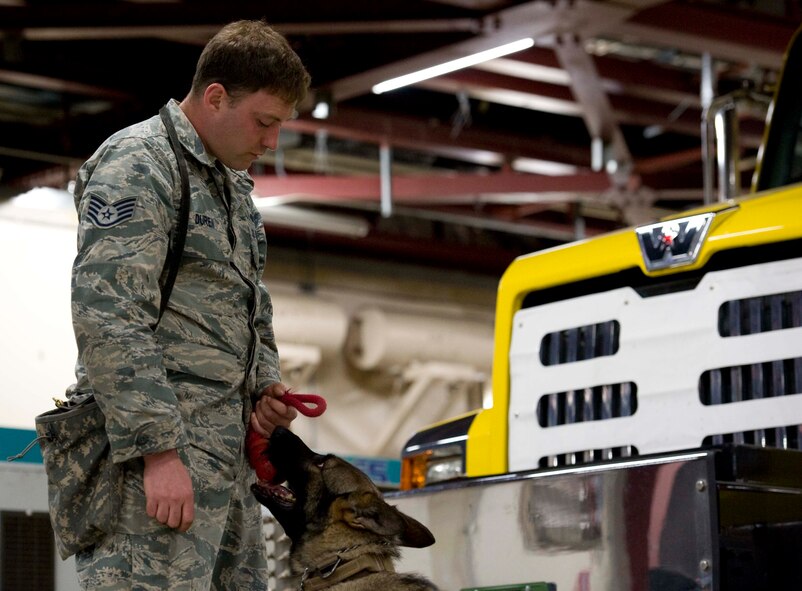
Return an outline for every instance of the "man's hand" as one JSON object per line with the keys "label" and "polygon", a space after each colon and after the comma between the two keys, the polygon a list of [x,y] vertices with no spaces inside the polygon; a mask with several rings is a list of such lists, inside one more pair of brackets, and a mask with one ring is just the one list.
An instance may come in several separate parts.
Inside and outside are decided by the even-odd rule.
{"label": "man's hand", "polygon": [[278,398],[288,392],[288,387],[281,383],[274,383],[261,391],[259,399],[255,405],[250,422],[253,429],[262,436],[269,438],[274,428],[280,425],[289,428],[291,422],[297,417],[298,413],[296,409],[281,402]]}
{"label": "man's hand", "polygon": [[192,482],[188,471],[175,449],[144,456],[144,488],[146,499],[146,510],[148,515],[171,528],[184,532],[188,530],[194,519],[194,495]]}

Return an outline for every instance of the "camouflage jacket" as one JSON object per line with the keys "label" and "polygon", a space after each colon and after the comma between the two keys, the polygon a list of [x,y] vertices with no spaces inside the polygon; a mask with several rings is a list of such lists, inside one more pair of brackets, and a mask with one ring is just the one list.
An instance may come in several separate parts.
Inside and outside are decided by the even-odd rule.
{"label": "camouflage jacket", "polygon": [[75,190],[75,202],[79,217],[78,250],[72,273],[72,316],[78,351],[75,391],[93,391],[105,416],[114,462],[190,444],[196,445],[232,463],[239,458],[251,396],[280,379],[279,360],[272,328],[272,303],[261,278],[267,253],[263,222],[250,197],[253,184],[247,173],[230,170],[205,151],[202,141],[174,99],[167,105],[188,162],[191,195],[189,222],[184,254],[169,304],[155,331],[170,232],[176,220],[180,197],[180,174],[165,128],[159,115],[112,135],[79,170]]}

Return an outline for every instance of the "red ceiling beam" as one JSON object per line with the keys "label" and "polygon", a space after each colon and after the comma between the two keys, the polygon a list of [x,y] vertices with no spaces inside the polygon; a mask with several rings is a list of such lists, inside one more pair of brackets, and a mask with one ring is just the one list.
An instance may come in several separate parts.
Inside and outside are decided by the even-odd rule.
{"label": "red ceiling beam", "polygon": [[[496,194],[520,194],[525,201],[538,201],[538,194],[543,194],[543,200],[559,201],[551,193],[600,193],[610,188],[608,177],[601,173],[590,173],[560,176],[550,176],[503,172],[485,175],[473,174],[428,175],[424,176],[393,176],[392,181],[392,199],[398,203],[417,204],[455,203],[477,201],[479,197]],[[256,175],[254,193],[261,197],[281,196],[307,201],[378,201],[380,193],[380,176],[343,177],[337,176],[303,175],[280,176]]]}
{"label": "red ceiling beam", "polygon": [[518,250],[488,245],[476,246],[445,244],[436,241],[383,233],[373,233],[363,238],[352,238],[331,234],[316,233],[312,236],[308,231],[282,227],[266,224],[270,242],[276,244],[286,240],[295,245],[299,240],[314,243],[318,249],[325,252],[352,253],[361,257],[372,257],[384,260],[397,260],[418,265],[446,266],[450,268],[468,270],[475,272],[501,275],[512,260],[525,252]]}
{"label": "red ceiling beam", "polygon": [[640,11],[628,20],[632,23],[666,29],[713,42],[717,40],[737,44],[783,55],[787,44],[793,34],[798,23],[792,23],[769,17],[760,18],[756,11],[744,11],[729,7],[720,7],[680,1],[662,3]]}
{"label": "red ceiling beam", "polygon": [[678,48],[689,53],[708,53],[714,58],[750,65],[757,65],[776,70],[781,67],[786,45],[799,24],[798,18],[780,19],[762,15],[756,10],[712,6],[708,4],[679,1],[668,1],[642,10],[624,22],[608,27],[609,35],[656,47]]}
{"label": "red ceiling beam", "polygon": [[[615,94],[632,94],[652,97],[656,100],[675,102],[678,96],[699,103],[699,82],[693,75],[662,66],[654,62],[637,61],[610,54],[602,56],[593,56],[593,60],[608,92]],[[534,47],[524,51],[510,55],[506,59],[557,70],[562,70],[554,51],[546,47]]]}
{"label": "red ceiling beam", "polygon": [[125,101],[132,100],[133,96],[117,90],[94,85],[79,83],[74,81],[5,69],[0,69],[0,82],[18,86],[34,88],[63,93]]}
{"label": "red ceiling beam", "polygon": [[[693,136],[699,136],[701,132],[701,110],[698,106],[690,106],[677,116],[671,117],[676,105],[669,104],[632,96],[610,94],[609,99],[615,113],[621,124],[659,125],[670,131]],[[449,89],[455,90],[463,86],[467,91],[472,87],[488,90],[503,89],[546,98],[566,104],[575,103],[571,90],[567,87],[559,85],[522,79],[475,69],[457,71],[424,83],[428,87],[443,90]],[[741,130],[742,139],[747,146],[756,147],[762,139],[762,121],[755,125],[746,120]]]}
{"label": "red ceiling beam", "polygon": [[284,128],[313,135],[317,130],[326,130],[330,135],[378,145],[386,142],[392,146],[439,154],[449,157],[482,164],[501,166],[513,158],[522,157],[562,162],[585,168],[590,168],[590,147],[555,144],[553,139],[536,135],[524,136],[473,127],[461,130],[458,136],[454,138],[451,125],[434,123],[429,119],[395,115],[350,107],[342,104],[337,106],[335,114],[325,120],[312,119],[307,116],[285,123]]}
{"label": "red ceiling beam", "polygon": [[663,155],[640,159],[635,161],[635,172],[642,174],[648,174],[681,168],[690,164],[700,163],[702,157],[701,144],[700,146],[676,152]]}

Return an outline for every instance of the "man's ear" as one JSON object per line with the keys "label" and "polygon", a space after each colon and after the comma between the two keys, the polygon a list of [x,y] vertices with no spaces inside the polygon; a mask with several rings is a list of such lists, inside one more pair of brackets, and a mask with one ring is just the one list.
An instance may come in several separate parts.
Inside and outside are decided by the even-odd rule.
{"label": "man's ear", "polygon": [[203,102],[206,107],[210,108],[214,111],[219,111],[227,97],[227,93],[224,86],[219,83],[212,83],[207,86],[203,95]]}
{"label": "man's ear", "polygon": [[374,493],[370,492],[350,494],[345,500],[346,506],[342,512],[343,519],[351,528],[367,530],[387,538],[393,537],[400,545],[411,547],[420,548],[432,545],[435,541],[434,536],[426,527],[416,520],[406,515],[387,503]]}

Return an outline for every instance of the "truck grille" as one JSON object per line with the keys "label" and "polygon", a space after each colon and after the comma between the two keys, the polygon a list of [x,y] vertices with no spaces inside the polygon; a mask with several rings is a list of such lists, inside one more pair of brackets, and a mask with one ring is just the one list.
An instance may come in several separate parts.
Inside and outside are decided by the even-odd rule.
{"label": "truck grille", "polygon": [[628,287],[538,304],[516,313],[510,354],[510,470],[578,464],[646,453],[687,449],[709,444],[739,443],[802,450],[802,258],[711,272],[680,291],[656,291],[650,297]]}

